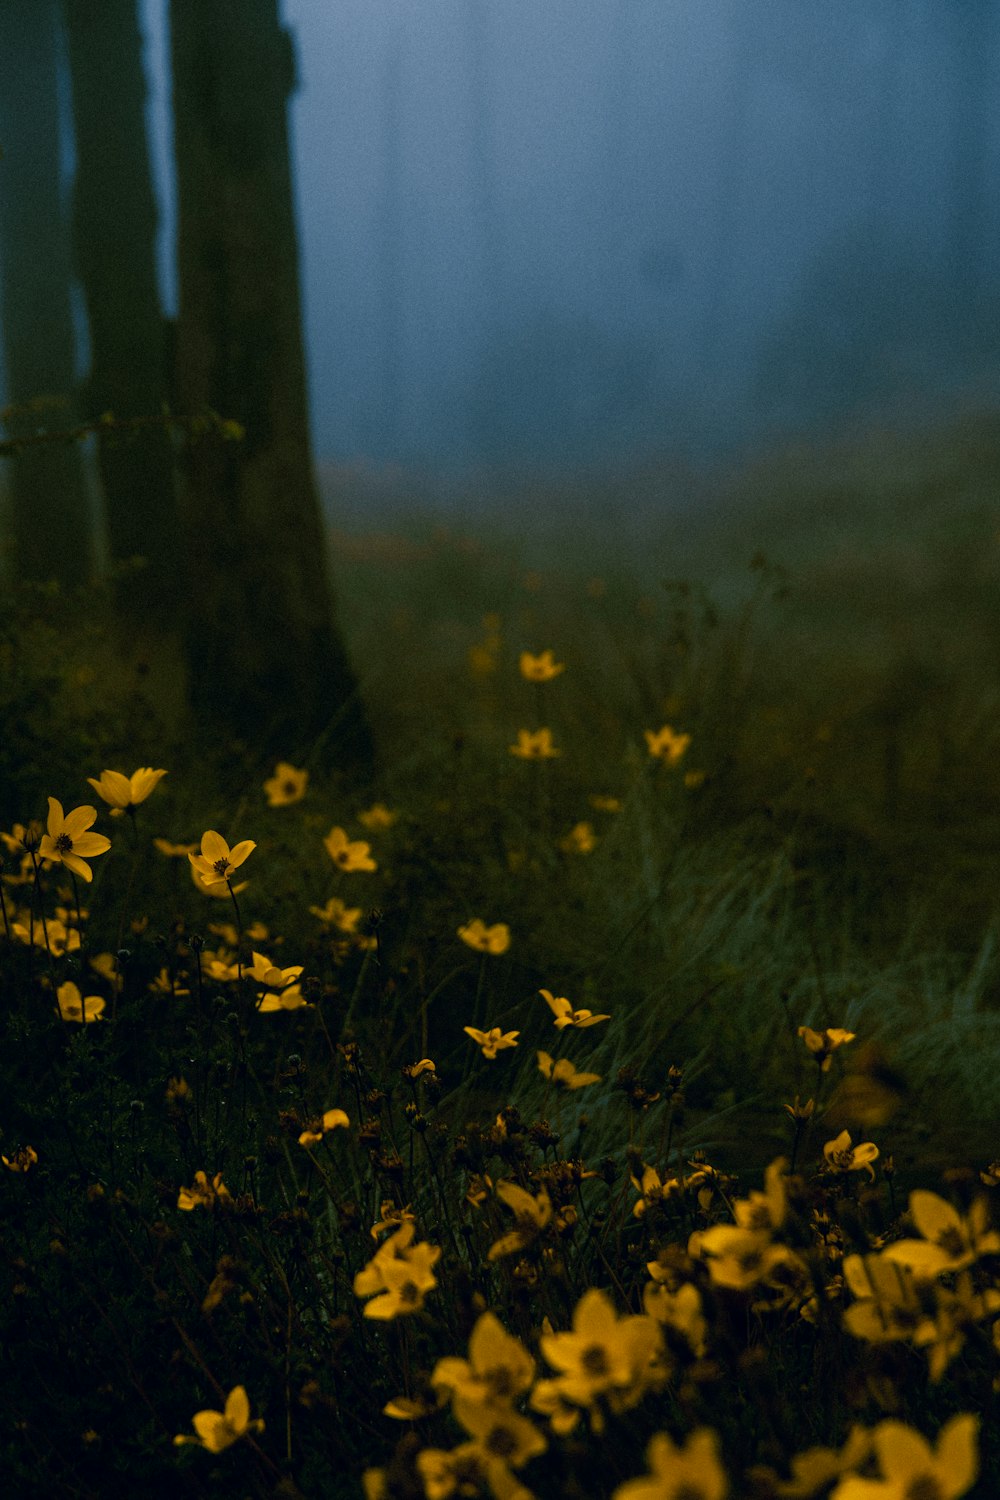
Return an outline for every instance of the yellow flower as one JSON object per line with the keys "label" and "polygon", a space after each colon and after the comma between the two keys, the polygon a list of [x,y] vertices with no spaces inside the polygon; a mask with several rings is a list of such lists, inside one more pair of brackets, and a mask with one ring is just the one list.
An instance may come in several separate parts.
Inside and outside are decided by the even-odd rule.
{"label": "yellow flower", "polygon": [[49,810],[46,833],[42,836],[39,851],[41,857],[52,862],[64,864],[68,869],[88,882],[92,881],[92,871],[86,861],[110,849],[110,841],[105,835],[88,832],[98,814],[93,806],[81,806],[64,815],[62,804],[53,797],[48,797]]}
{"label": "yellow flower", "polygon": [[658,731],[645,730],[644,733],[650,756],[661,759],[667,766],[676,766],[682,758],[691,740],[690,734],[677,734],[670,725],[665,725]]}
{"label": "yellow flower", "polygon": [[788,1500],[811,1500],[833,1480],[849,1470],[855,1470],[863,1465],[871,1453],[871,1436],[862,1426],[852,1426],[842,1451],[817,1446],[791,1458],[790,1463],[792,1478],[786,1481],[774,1479],[775,1493]]}
{"label": "yellow flower", "polygon": [[331,897],[324,907],[310,906],[309,911],[326,927],[334,926],[340,931],[352,935],[356,933],[362,914],[362,907],[349,908],[341,898]]}
{"label": "yellow flower", "polygon": [[300,1146],[312,1146],[318,1144],[322,1139],[324,1134],[339,1127],[348,1127],[350,1123],[348,1115],[341,1109],[336,1108],[325,1111],[315,1128],[303,1131],[298,1138]]}
{"label": "yellow flower", "polygon": [[275,768],[274,775],[262,784],[269,806],[276,807],[291,805],[301,800],[305,794],[309,777],[308,770],[299,769],[286,762],[279,762]]}
{"label": "yellow flower", "polygon": [[[54,957],[62,957],[66,954],[78,951],[81,946],[80,931],[74,927],[68,927],[60,920],[52,918],[44,926],[39,922],[35,924],[33,939],[35,946],[48,949]],[[21,942],[28,943],[32,942],[32,932],[30,926],[21,921],[13,921],[10,929]]]}
{"label": "yellow flower", "polygon": [[989,1211],[985,1197],[979,1197],[972,1203],[968,1216],[964,1218],[945,1200],[929,1190],[916,1189],[909,1196],[909,1212],[922,1238],[901,1240],[890,1245],[884,1252],[885,1257],[907,1267],[920,1279],[931,1279],[945,1272],[960,1270],[984,1255],[1000,1253],[1000,1234],[989,1226]]}
{"label": "yellow flower", "polygon": [[247,1393],[243,1386],[239,1385],[230,1392],[227,1398],[224,1412],[205,1410],[197,1412],[191,1421],[197,1436],[179,1435],[173,1439],[175,1445],[195,1444],[213,1453],[221,1453],[242,1437],[250,1433],[263,1431],[265,1425],[261,1419],[250,1420],[250,1408]]}
{"label": "yellow flower", "polygon": [[370,856],[370,845],[366,842],[349,840],[346,832],[342,827],[334,826],[324,840],[324,845],[331,858],[340,869],[346,872],[353,872],[357,871],[372,872],[377,869],[377,864]]}
{"label": "yellow flower", "polygon": [[231,1202],[231,1195],[223,1182],[221,1173],[216,1173],[210,1183],[205,1171],[196,1171],[194,1184],[189,1188],[182,1187],[179,1191],[177,1208],[188,1212],[199,1206],[213,1209],[217,1202],[224,1203]]}
{"label": "yellow flower", "polygon": [[[508,1403],[488,1403],[456,1399],[453,1403],[454,1415],[473,1440],[472,1446],[485,1467],[494,1495],[501,1493],[492,1471],[498,1464],[502,1471],[521,1467],[533,1457],[545,1451],[548,1442],[531,1421],[517,1412]],[[506,1493],[517,1493],[512,1485]],[[511,1478],[508,1472],[501,1477]]]}
{"label": "yellow flower", "polygon": [[552,731],[546,727],[534,732],[523,728],[518,730],[518,739],[516,744],[509,747],[510,754],[525,759],[543,759],[556,757],[563,753],[552,744]]}
{"label": "yellow flower", "polygon": [[706,1259],[713,1283],[736,1290],[748,1290],[767,1278],[780,1266],[797,1266],[799,1262],[793,1251],[782,1245],[772,1243],[768,1231],[743,1228],[739,1225],[717,1224],[706,1230],[693,1233],[689,1239],[688,1254]]}
{"label": "yellow flower", "polygon": [[510,929],[505,923],[496,923],[488,928],[481,919],[476,918],[459,928],[456,933],[462,941],[475,950],[494,955],[500,955],[507,951],[510,945]]}
{"label": "yellow flower", "polygon": [[896,1420],[883,1421],[871,1431],[871,1440],[881,1471],[880,1479],[861,1478],[855,1474],[844,1477],[833,1491],[829,1500],[957,1500],[975,1484],[979,1471],[977,1444],[979,1417],[965,1412],[952,1418],[940,1431],[935,1450],[918,1431]]}
{"label": "yellow flower", "polygon": [[844,1281],[856,1300],[845,1309],[843,1315],[844,1326],[856,1337],[874,1343],[908,1340],[931,1325],[916,1286],[915,1279],[906,1267],[877,1254],[859,1255],[844,1256],[842,1271]]}
{"label": "yellow flower", "polygon": [[401,1208],[388,1199],[382,1201],[380,1208],[382,1218],[375,1223],[369,1231],[372,1238],[378,1241],[381,1235],[391,1229],[394,1233],[402,1224],[408,1222],[413,1223],[416,1217],[408,1205]]}
{"label": "yellow flower", "polygon": [[666,1433],[655,1433],[648,1446],[646,1454],[650,1475],[626,1481],[615,1489],[611,1500],[723,1500],[729,1492],[728,1478],[720,1460],[718,1436],[711,1428],[700,1428],[692,1433],[683,1447],[677,1446]]}
{"label": "yellow flower", "polygon": [[683,784],[687,790],[698,790],[705,782],[707,773],[702,769],[685,771],[683,778]]}
{"label": "yellow flower", "polygon": [[854,1170],[866,1170],[872,1179],[876,1175],[871,1164],[879,1155],[879,1149],[874,1143],[868,1142],[852,1147],[850,1133],[845,1129],[833,1140],[824,1145],[824,1155],[829,1170],[836,1173],[844,1173]]}
{"label": "yellow flower", "polygon": [[655,1362],[662,1349],[662,1335],[659,1325],[646,1315],[627,1315],[619,1319],[612,1303],[604,1292],[591,1287],[581,1297],[573,1313],[572,1331],[541,1335],[541,1348],[547,1362],[561,1372],[556,1384],[563,1397],[575,1405],[589,1407],[603,1394],[616,1392],[618,1410],[635,1404],[655,1378]]}
{"label": "yellow flower", "polygon": [[829,1071],[833,1052],[838,1048],[854,1040],[856,1034],[840,1028],[828,1028],[820,1033],[806,1026],[800,1026],[797,1033],[803,1040],[807,1048],[815,1057],[821,1071],[825,1072]]}
{"label": "yellow flower", "polygon": [[280,1010],[291,1011],[306,1007],[310,1004],[305,997],[299,984],[292,984],[280,991],[269,991],[262,994],[256,1008],[259,1013],[263,1014],[272,1013]]}
{"label": "yellow flower", "polygon": [[67,1021],[86,1024],[100,1019],[106,1007],[106,1001],[101,996],[89,996],[84,999],[77,985],[71,981],[67,981],[57,988],[57,998],[61,1018]]}
{"label": "yellow flower", "polygon": [[302,975],[305,966],[297,965],[281,968],[275,966],[267,956],[257,951],[252,951],[252,964],[243,968],[243,976],[265,988],[279,991],[288,987]]}
{"label": "yellow flower", "polygon": [[553,650],[545,650],[536,656],[524,650],[520,656],[519,665],[522,676],[527,680],[537,682],[546,682],[557,676],[565,670],[565,664],[555,662]]}
{"label": "yellow flower", "polygon": [[596,810],[611,813],[616,813],[622,811],[622,801],[617,797],[595,794],[589,797],[590,805]]}
{"label": "yellow flower", "polygon": [[6,1168],[15,1173],[26,1173],[33,1165],[37,1164],[39,1159],[36,1151],[30,1145],[17,1150],[10,1159],[5,1155],[0,1155],[0,1159]]}
{"label": "yellow flower", "polygon": [[597,838],[592,825],[588,822],[582,821],[576,824],[560,841],[559,847],[563,852],[568,853],[589,854],[596,846]]}
{"label": "yellow flower", "polygon": [[198,843],[174,843],[161,837],[154,837],[153,843],[157,850],[167,857],[183,858],[192,854],[198,850]]}
{"label": "yellow flower", "polygon": [[514,1214],[517,1227],[503,1236],[492,1245],[488,1253],[490,1261],[526,1248],[548,1224],[552,1217],[552,1205],[547,1191],[543,1188],[536,1197],[514,1182],[500,1181],[496,1185],[496,1194]]}
{"label": "yellow flower", "polygon": [[393,826],[399,817],[398,812],[391,810],[382,803],[375,803],[368,809],[357,814],[357,821],[370,832],[385,830]]}
{"label": "yellow flower", "polygon": [[244,840],[231,849],[225,839],[216,831],[208,830],[202,835],[200,855],[188,855],[191,866],[203,887],[224,886],[231,889],[231,876],[233,871],[243,864],[256,847],[255,841]]}
{"label": "yellow flower", "polygon": [[502,1033],[499,1027],[494,1027],[487,1033],[466,1025],[463,1030],[482,1048],[483,1056],[490,1060],[494,1060],[499,1050],[516,1047],[519,1031],[514,1031],[507,1033]]}
{"label": "yellow flower", "polygon": [[[701,1296],[697,1288],[688,1281],[672,1292],[665,1283],[654,1279],[645,1285],[643,1296],[643,1310],[658,1323],[669,1327],[683,1338],[695,1358],[703,1357],[707,1348],[709,1324],[703,1310]],[[655,1270],[662,1273],[657,1261],[647,1265],[652,1275]]]}
{"label": "yellow flower", "polygon": [[416,1230],[413,1222],[404,1222],[400,1229],[378,1249],[369,1264],[355,1275],[353,1286],[356,1297],[373,1297],[362,1310],[365,1317],[383,1321],[414,1312],[423,1306],[424,1294],[438,1284],[432,1270],[440,1257],[441,1249],[426,1242],[411,1245]]}
{"label": "yellow flower", "polygon": [[543,988],[539,992],[554,1014],[554,1025],[560,1030],[569,1027],[583,1029],[610,1019],[610,1014],[594,1014],[588,1009],[573,1009],[568,999],[554,996],[551,992]]}
{"label": "yellow flower", "polygon": [[567,1058],[562,1058],[554,1063],[551,1055],[540,1049],[537,1054],[539,1069],[545,1078],[559,1086],[572,1091],[600,1081],[602,1076],[591,1073],[577,1072]]}
{"label": "yellow flower", "polygon": [[138,769],[129,777],[118,771],[103,770],[99,779],[87,778],[88,782],[111,809],[112,816],[118,816],[146,800],[167,772],[146,767]]}
{"label": "yellow flower", "polygon": [[765,1192],[752,1191],[747,1199],[736,1200],[732,1208],[738,1226],[748,1230],[775,1232],[784,1222],[787,1205],[786,1177],[788,1165],[786,1158],[778,1157],[765,1170]]}
{"label": "yellow flower", "polygon": [[467,1360],[456,1357],[446,1357],[439,1360],[430,1379],[434,1388],[470,1403],[509,1402],[530,1388],[535,1375],[535,1361],[519,1339],[506,1331],[494,1313],[486,1310],[477,1320],[469,1340]]}

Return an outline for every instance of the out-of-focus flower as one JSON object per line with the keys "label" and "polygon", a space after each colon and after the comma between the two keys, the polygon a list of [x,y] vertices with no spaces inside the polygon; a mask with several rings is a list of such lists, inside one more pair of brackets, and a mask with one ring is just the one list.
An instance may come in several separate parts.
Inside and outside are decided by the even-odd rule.
{"label": "out-of-focus flower", "polygon": [[922,1238],[896,1241],[883,1251],[885,1258],[907,1267],[919,1279],[931,1279],[943,1273],[957,1271],[971,1264],[984,1255],[1000,1253],[1000,1233],[990,1227],[989,1209],[985,1197],[979,1197],[972,1204],[967,1216],[962,1217],[952,1205],[929,1190],[918,1189],[911,1192],[909,1199],[909,1212]]}
{"label": "out-of-focus flower", "polygon": [[571,830],[560,840],[559,847],[564,853],[588,854],[596,847],[597,837],[591,823],[582,821],[575,824]]}
{"label": "out-of-focus flower", "polygon": [[39,848],[41,857],[52,862],[60,863],[89,883],[94,876],[87,861],[110,849],[110,840],[104,835],[88,831],[98,815],[96,809],[88,805],[81,806],[64,815],[62,804],[53,797],[48,797],[49,810],[46,833],[42,836]]}
{"label": "out-of-focus flower", "polygon": [[304,797],[308,784],[309,774],[307,770],[297,768],[286,762],[279,762],[276,766],[273,776],[263,783],[263,789],[270,807],[279,807],[294,804]]}
{"label": "out-of-focus flower", "polygon": [[644,734],[650,756],[662,760],[667,766],[675,766],[680,762],[691,741],[691,734],[676,733],[670,725],[665,725],[658,731],[645,730]]}
{"label": "out-of-focus flower", "polygon": [[174,843],[161,837],[155,837],[153,841],[154,847],[167,858],[183,858],[196,853],[199,847],[197,843]]}
{"label": "out-of-focus flower", "polygon": [[521,674],[527,681],[544,682],[551,680],[565,670],[565,663],[556,663],[552,649],[547,649],[536,656],[524,650],[520,655],[519,664]]}
{"label": "out-of-focus flower", "polygon": [[500,955],[507,951],[510,945],[510,930],[506,923],[497,923],[487,927],[482,919],[476,918],[465,924],[457,930],[458,937],[468,946],[478,951],[495,955]]}
{"label": "out-of-focus flower", "polygon": [[394,825],[398,819],[400,813],[389,809],[384,803],[375,803],[368,809],[358,813],[357,818],[358,822],[369,831],[373,832],[386,830]]}
{"label": "out-of-focus flower", "polygon": [[325,1133],[340,1127],[349,1127],[350,1121],[348,1116],[344,1110],[337,1108],[326,1111],[314,1127],[304,1130],[299,1136],[298,1140],[300,1145],[310,1147],[320,1143]]}
{"label": "out-of-focus flower", "polygon": [[416,1311],[423,1306],[424,1294],[438,1284],[432,1269],[440,1257],[441,1249],[426,1242],[412,1245],[416,1226],[411,1222],[404,1222],[398,1231],[382,1244],[366,1267],[356,1274],[353,1285],[356,1296],[372,1298],[363,1308],[363,1316],[378,1320],[390,1320]]}
{"label": "out-of-focus flower", "polygon": [[343,827],[334,826],[324,840],[324,846],[334,863],[345,872],[374,872],[377,868],[376,862],[370,855],[370,845],[363,841],[351,841]]}
{"label": "out-of-focus flower", "polygon": [[529,759],[542,759],[553,758],[561,755],[562,751],[554,746],[552,740],[552,731],[546,727],[533,732],[527,728],[518,729],[517,742],[509,747],[510,753],[518,758]]}
{"label": "out-of-focus flower", "polygon": [[98,996],[83,997],[77,985],[72,981],[66,981],[57,988],[57,998],[60,1015],[64,1021],[86,1024],[102,1018],[106,1005],[105,998]]}
{"label": "out-of-focus flower", "polygon": [[248,1433],[264,1431],[263,1419],[250,1419],[250,1405],[245,1387],[240,1385],[232,1389],[227,1398],[224,1412],[205,1410],[197,1412],[191,1421],[197,1436],[177,1435],[173,1441],[176,1446],[191,1444],[202,1447],[213,1453],[221,1453]]}
{"label": "out-of-focus flower", "polygon": [[699,1500],[723,1500],[729,1492],[728,1478],[720,1457],[718,1436],[711,1428],[701,1428],[691,1433],[684,1446],[677,1446],[665,1432],[654,1434],[645,1452],[650,1475],[626,1481],[614,1490],[612,1500]]}
{"label": "out-of-focus flower", "polygon": [[577,1072],[568,1059],[562,1058],[554,1062],[550,1054],[540,1049],[537,1054],[539,1069],[545,1078],[560,1087],[570,1090],[575,1090],[600,1081],[602,1076],[593,1073]]}
{"label": "out-of-focus flower", "polygon": [[181,1210],[190,1211],[199,1206],[211,1209],[218,1203],[230,1203],[232,1199],[231,1194],[224,1184],[221,1173],[216,1173],[210,1182],[205,1171],[196,1171],[193,1185],[189,1188],[182,1187],[179,1191],[177,1206]]}
{"label": "out-of-focus flower", "polygon": [[6,1168],[12,1172],[20,1174],[28,1172],[32,1166],[37,1164],[39,1159],[36,1151],[29,1145],[16,1150],[11,1158],[0,1154],[0,1159]]}
{"label": "out-of-focus flower", "polygon": [[882,1476],[877,1479],[846,1475],[831,1493],[830,1500],[925,1500],[958,1500],[972,1488],[979,1474],[978,1434],[979,1418],[975,1414],[964,1413],[952,1417],[939,1432],[936,1449],[918,1431],[899,1421],[887,1420],[872,1429],[870,1437]]}
{"label": "out-of-focus flower", "polygon": [[349,934],[355,934],[362,915],[362,907],[348,908],[345,902],[339,897],[331,897],[324,907],[310,906],[309,911],[326,927],[336,927],[339,931]]}
{"label": "out-of-focus flower", "polygon": [[88,782],[111,810],[111,816],[121,816],[124,812],[146,800],[167,772],[147,767],[138,769],[129,776],[115,770],[103,770],[99,779],[87,778]]}

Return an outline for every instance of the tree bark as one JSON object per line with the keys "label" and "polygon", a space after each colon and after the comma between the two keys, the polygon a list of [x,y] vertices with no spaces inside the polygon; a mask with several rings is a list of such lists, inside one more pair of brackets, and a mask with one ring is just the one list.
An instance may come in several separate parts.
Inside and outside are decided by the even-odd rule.
{"label": "tree bark", "polygon": [[322,739],[329,764],[367,768],[372,748],[355,681],[334,626],[325,539],[311,465],[295,229],[286,115],[295,75],[291,38],[279,23],[277,0],[170,0],[178,196],[180,305],[177,341],[177,394],[185,413],[208,407],[246,430],[239,444],[204,440],[188,447],[181,504],[183,536],[191,584],[189,654],[193,702],[202,719],[226,727],[262,754],[301,755]]}
{"label": "tree bark", "polygon": [[[58,59],[58,0],[20,0],[0,5],[0,297],[0,308],[9,403],[25,410],[10,416],[5,426],[14,439],[47,430],[58,432],[74,426],[75,339],[71,303],[71,257],[68,227],[62,205]],[[79,447],[53,440],[19,452],[8,463],[12,574],[16,579],[57,580],[66,585],[89,582],[92,556],[89,508]]]}
{"label": "tree bark", "polygon": [[[91,366],[86,392],[86,416],[92,420],[109,411],[117,419],[160,414],[168,397],[164,323],[159,300],[156,270],[157,207],[151,177],[145,118],[146,87],[136,0],[64,0],[77,157],[73,201],[74,252],[85,298],[90,330]],[[180,614],[180,567],[172,447],[167,429],[152,427],[135,436],[111,430],[99,434],[98,461],[104,496],[108,546],[113,562],[145,561],[140,577],[122,576],[117,589],[118,604],[129,632],[144,635],[171,627]]]}

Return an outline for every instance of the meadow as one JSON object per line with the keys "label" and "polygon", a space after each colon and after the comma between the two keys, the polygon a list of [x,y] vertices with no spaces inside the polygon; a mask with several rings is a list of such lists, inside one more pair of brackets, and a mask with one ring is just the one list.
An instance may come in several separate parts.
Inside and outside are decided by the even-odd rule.
{"label": "meadow", "polygon": [[336,734],[261,771],[251,746],[219,745],[169,713],[148,684],[112,671],[108,606],[100,591],[11,590],[0,617],[2,856],[0,1228],[4,1270],[0,1460],[8,1494],[101,1500],[121,1494],[530,1500],[978,1500],[1000,1493],[1000,964],[996,882],[1000,824],[1000,425],[973,416],[936,433],[866,433],[835,447],[783,453],[708,481],[660,467],[611,483],[495,492],[481,510],[375,495],[363,477],[339,474],[331,546],[341,620],[380,751],[376,775],[362,786],[334,772]]}

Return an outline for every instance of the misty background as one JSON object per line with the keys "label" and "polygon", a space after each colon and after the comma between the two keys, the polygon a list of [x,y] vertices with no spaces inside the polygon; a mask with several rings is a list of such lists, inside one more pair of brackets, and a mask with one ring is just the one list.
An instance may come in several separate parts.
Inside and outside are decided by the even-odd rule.
{"label": "misty background", "polygon": [[[295,34],[299,72],[292,131],[314,447],[320,463],[378,472],[397,467],[441,478],[617,467],[668,454],[696,462],[805,435],[825,436],[860,421],[922,422],[967,406],[995,405],[1000,384],[998,6],[987,0],[506,0],[284,0],[283,15]],[[163,303],[173,313],[174,188],[167,91],[165,0],[143,0]]]}

